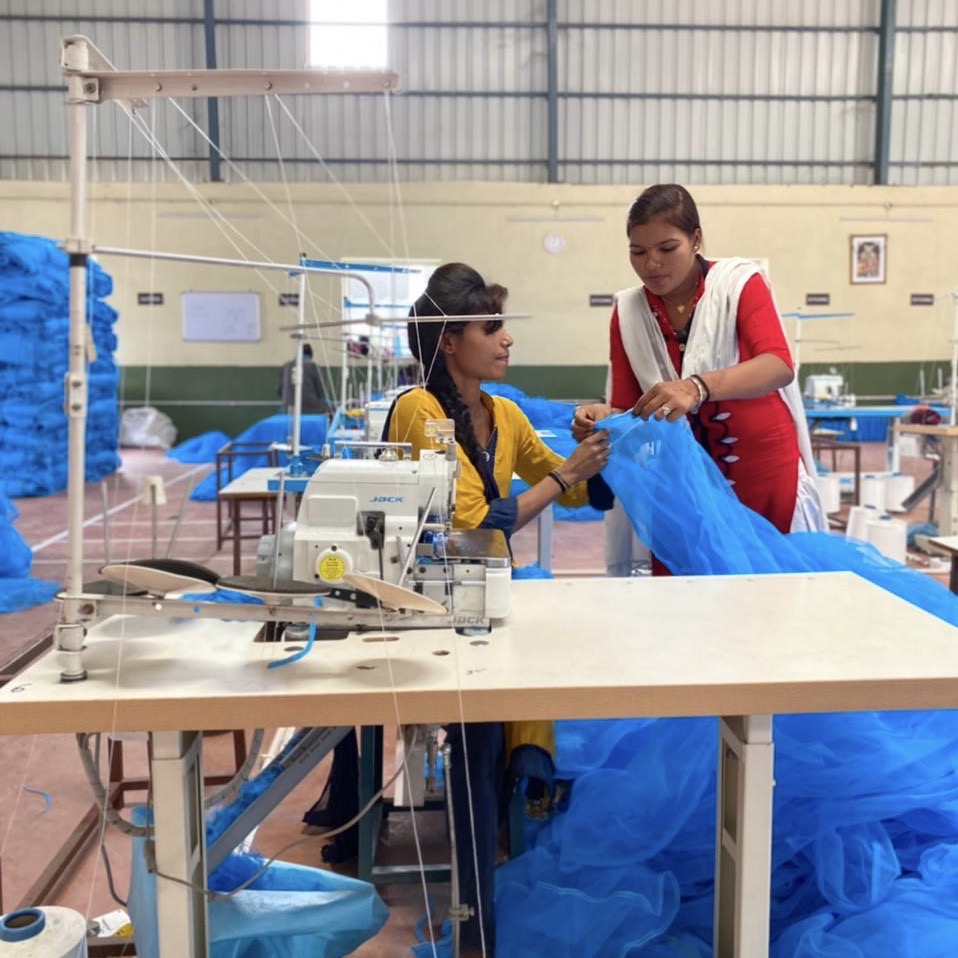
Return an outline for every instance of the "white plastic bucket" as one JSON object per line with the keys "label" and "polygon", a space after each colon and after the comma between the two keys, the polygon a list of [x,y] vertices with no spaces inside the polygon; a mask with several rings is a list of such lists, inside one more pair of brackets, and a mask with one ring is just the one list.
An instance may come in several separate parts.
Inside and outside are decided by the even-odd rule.
{"label": "white plastic bucket", "polygon": [[886,515],[867,521],[866,540],[884,555],[903,564],[906,560],[907,542],[907,527],[905,521]]}

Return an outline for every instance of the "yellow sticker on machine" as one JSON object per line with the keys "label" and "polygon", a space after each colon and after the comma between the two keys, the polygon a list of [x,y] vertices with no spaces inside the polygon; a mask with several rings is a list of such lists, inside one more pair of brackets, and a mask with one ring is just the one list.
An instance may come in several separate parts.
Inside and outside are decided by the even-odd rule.
{"label": "yellow sticker on machine", "polygon": [[318,561],[318,571],[321,578],[327,581],[336,581],[341,580],[347,570],[347,565],[341,556],[333,553],[327,553]]}

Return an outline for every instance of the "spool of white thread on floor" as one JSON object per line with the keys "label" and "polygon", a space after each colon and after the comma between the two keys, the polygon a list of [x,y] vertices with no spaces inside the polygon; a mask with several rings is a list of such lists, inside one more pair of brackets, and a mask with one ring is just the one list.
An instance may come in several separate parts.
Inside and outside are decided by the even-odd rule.
{"label": "spool of white thread on floor", "polygon": [[866,541],[867,521],[879,517],[880,513],[874,506],[858,505],[851,508],[849,512],[846,528],[846,538]]}
{"label": "spool of white thread on floor", "polygon": [[880,510],[885,510],[886,492],[886,484],[884,475],[867,474],[862,477],[861,484],[861,504],[871,506]]}
{"label": "spool of white thread on floor", "polygon": [[830,514],[840,512],[841,500],[840,479],[835,473],[816,476],[816,481],[825,513]]}
{"label": "spool of white thread on floor", "polygon": [[86,943],[87,923],[84,917],[73,909],[57,906],[19,909],[0,918],[0,955],[11,958],[87,958],[88,952]]}
{"label": "spool of white thread on floor", "polygon": [[886,515],[882,515],[867,522],[866,539],[882,554],[903,564],[906,560],[907,542],[907,527],[905,521]]}
{"label": "spool of white thread on floor", "polygon": [[890,512],[904,512],[902,504],[905,499],[913,493],[915,486],[915,476],[896,473],[886,477],[885,502],[885,509]]}

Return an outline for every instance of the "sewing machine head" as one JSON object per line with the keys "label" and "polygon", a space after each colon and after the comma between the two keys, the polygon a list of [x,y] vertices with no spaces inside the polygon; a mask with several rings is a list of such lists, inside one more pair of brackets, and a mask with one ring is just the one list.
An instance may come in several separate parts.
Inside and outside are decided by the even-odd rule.
{"label": "sewing machine head", "polygon": [[828,374],[819,374],[807,376],[804,383],[803,396],[807,402],[826,403],[836,404],[841,402],[844,395],[845,384],[842,376],[833,371]]}
{"label": "sewing machine head", "polygon": [[260,572],[274,571],[297,581],[311,581],[336,589],[349,589],[360,576],[410,589],[442,605],[457,626],[482,626],[509,613],[511,559],[504,535],[496,530],[453,531],[455,488],[459,469],[451,422],[434,423],[437,450],[423,450],[415,461],[404,444],[356,443],[347,447],[352,452],[366,452],[367,456],[323,460],[307,483],[294,526],[281,531],[278,547],[263,549]]}
{"label": "sewing machine head", "polygon": [[445,451],[424,451],[418,461],[401,457],[396,447],[379,447],[380,456],[368,458],[336,458],[323,461],[309,479],[298,510],[293,547],[292,578],[308,581],[317,579],[326,584],[337,585],[346,573],[359,572],[397,583],[413,543],[423,533],[419,528],[422,521],[426,531],[444,533],[451,529],[458,464],[454,444]]}
{"label": "sewing machine head", "polygon": [[[257,576],[221,576],[200,566],[178,560],[142,560],[105,566],[101,571],[114,592],[106,592],[95,583],[73,600],[84,623],[112,613],[257,619],[269,623],[313,623],[338,637],[366,628],[454,628],[484,631],[510,611],[511,558],[504,535],[498,530],[452,530],[458,465],[451,423],[437,425],[437,450],[423,450],[419,460],[412,460],[409,446],[366,442],[355,443],[367,457],[325,459],[306,483],[296,520],[261,541],[257,556]],[[204,601],[200,594],[219,589],[249,594],[262,599],[257,605]],[[82,625],[78,637],[68,647],[82,646]]]}

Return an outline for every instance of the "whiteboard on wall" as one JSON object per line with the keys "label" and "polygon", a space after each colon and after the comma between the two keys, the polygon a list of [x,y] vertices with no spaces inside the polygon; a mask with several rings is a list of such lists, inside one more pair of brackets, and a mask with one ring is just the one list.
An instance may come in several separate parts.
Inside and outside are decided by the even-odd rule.
{"label": "whiteboard on wall", "polygon": [[260,297],[258,292],[183,292],[182,297],[182,325],[184,341],[241,342],[258,342],[261,338],[260,309]]}

